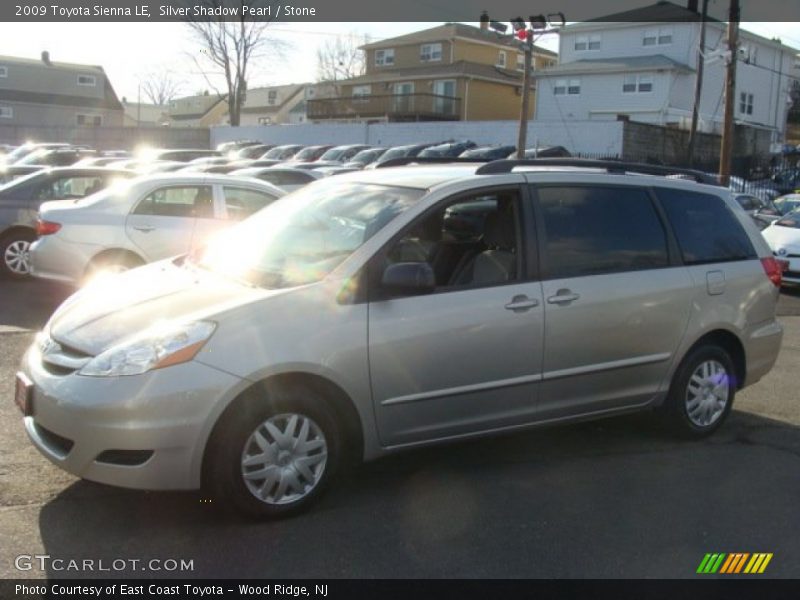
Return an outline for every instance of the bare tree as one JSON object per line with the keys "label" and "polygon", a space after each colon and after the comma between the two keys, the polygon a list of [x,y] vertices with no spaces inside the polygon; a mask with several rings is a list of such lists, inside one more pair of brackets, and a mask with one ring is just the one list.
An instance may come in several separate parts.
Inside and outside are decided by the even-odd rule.
{"label": "bare tree", "polygon": [[[236,17],[205,17],[210,20],[192,20],[187,23],[195,39],[201,47],[200,55],[192,57],[205,76],[206,80],[219,96],[227,99],[230,126],[238,126],[240,122],[241,109],[245,101],[249,69],[253,61],[268,55],[274,60],[282,58],[288,45],[284,42],[270,37],[267,30],[274,17],[256,21],[244,14],[245,0],[234,2],[218,0],[200,0],[192,3],[193,6],[202,6],[212,12],[206,14],[217,14],[222,12],[223,4],[226,9],[236,8]],[[203,62],[224,79],[226,89],[222,92],[216,88],[207,75]]]}
{"label": "bare tree", "polygon": [[183,83],[175,79],[173,73],[168,70],[163,70],[146,75],[141,84],[141,90],[146,100],[153,104],[162,106],[167,104],[180,93]]}
{"label": "bare tree", "polygon": [[354,33],[343,36],[338,36],[321,44],[317,50],[317,78],[319,82],[334,84],[338,95],[338,82],[362,75],[365,71],[365,54],[359,47],[369,42],[367,36],[361,37]]}

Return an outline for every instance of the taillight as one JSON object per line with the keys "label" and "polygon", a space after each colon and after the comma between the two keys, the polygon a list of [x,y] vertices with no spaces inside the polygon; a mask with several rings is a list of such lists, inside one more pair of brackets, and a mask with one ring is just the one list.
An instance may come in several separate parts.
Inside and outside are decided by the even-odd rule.
{"label": "taillight", "polygon": [[36,223],[36,231],[37,235],[42,236],[54,234],[61,229],[61,224],[53,222],[43,220],[39,219]]}
{"label": "taillight", "polygon": [[767,276],[776,287],[780,287],[782,282],[782,274],[783,268],[779,261],[773,257],[766,257],[761,259],[761,263]]}

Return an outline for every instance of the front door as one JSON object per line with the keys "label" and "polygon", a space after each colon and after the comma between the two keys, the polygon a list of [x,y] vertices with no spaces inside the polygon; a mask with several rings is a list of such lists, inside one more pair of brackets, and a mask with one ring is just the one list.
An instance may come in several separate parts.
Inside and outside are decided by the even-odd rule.
{"label": "front door", "polygon": [[369,360],[373,399],[381,441],[386,447],[457,436],[530,422],[535,411],[542,356],[543,316],[541,285],[527,276],[521,223],[524,210],[516,188],[459,198],[417,222],[376,258],[377,266],[370,271],[370,279],[379,281],[385,265],[398,262],[428,262],[436,276],[436,291],[425,295],[385,294],[379,284],[370,286],[369,322]]}

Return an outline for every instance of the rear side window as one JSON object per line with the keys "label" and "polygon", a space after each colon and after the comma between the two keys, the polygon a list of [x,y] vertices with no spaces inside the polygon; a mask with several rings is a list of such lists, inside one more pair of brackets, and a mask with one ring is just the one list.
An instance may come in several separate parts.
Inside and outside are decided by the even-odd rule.
{"label": "rear side window", "polygon": [[224,186],[225,204],[229,220],[241,220],[246,217],[263,208],[277,199],[275,196],[259,191],[243,188]]}
{"label": "rear side window", "polygon": [[133,213],[137,215],[167,216],[174,217],[192,217],[209,218],[213,217],[213,192],[210,186],[177,186],[158,189],[150,194],[138,204]]}
{"label": "rear side window", "polygon": [[623,187],[542,187],[537,190],[544,226],[544,267],[549,278],[564,278],[665,267],[669,264],[666,236],[663,226],[654,208],[649,194],[643,189]]}
{"label": "rear side window", "polygon": [[667,188],[656,188],[656,193],[667,214],[678,241],[684,262],[688,264],[698,264],[751,259],[756,257],[755,251],[747,235],[731,210],[721,198],[715,195]]}

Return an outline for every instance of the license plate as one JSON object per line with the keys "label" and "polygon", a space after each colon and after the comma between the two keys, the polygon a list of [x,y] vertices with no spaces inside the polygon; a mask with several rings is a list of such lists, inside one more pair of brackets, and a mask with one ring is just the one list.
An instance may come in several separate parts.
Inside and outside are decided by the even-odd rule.
{"label": "license plate", "polygon": [[32,415],[33,409],[33,384],[27,376],[23,373],[19,372],[16,376],[15,387],[15,403],[26,417]]}

